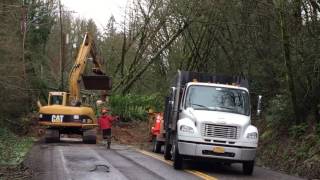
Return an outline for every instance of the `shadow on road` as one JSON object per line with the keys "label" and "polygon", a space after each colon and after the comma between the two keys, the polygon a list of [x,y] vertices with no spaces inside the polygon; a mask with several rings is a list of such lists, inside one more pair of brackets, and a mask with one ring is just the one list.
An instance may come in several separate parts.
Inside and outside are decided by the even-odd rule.
{"label": "shadow on road", "polygon": [[[44,138],[39,139],[38,143],[42,144],[45,145],[43,144],[50,145],[54,145],[65,146],[75,144],[84,144],[83,142],[81,138],[75,138],[61,137],[59,142],[47,143]],[[91,144],[85,144],[85,145],[89,145]],[[95,145],[96,144],[92,144],[91,145]]]}

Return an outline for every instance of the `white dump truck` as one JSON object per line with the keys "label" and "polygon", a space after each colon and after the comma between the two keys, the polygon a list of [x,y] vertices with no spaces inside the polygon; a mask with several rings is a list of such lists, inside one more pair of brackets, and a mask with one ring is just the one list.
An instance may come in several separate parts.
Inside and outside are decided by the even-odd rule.
{"label": "white dump truck", "polygon": [[[170,89],[170,92],[166,99],[164,116],[165,136],[165,150],[164,155],[165,159],[172,159],[174,169],[182,169],[185,161],[189,159],[206,160],[211,160],[226,163],[242,163],[244,174],[252,175],[258,143],[258,131],[256,127],[251,124],[250,99],[248,88],[248,80],[242,76],[234,76],[230,77],[194,72],[178,71],[174,84]],[[259,102],[260,103],[261,96],[259,96]]]}

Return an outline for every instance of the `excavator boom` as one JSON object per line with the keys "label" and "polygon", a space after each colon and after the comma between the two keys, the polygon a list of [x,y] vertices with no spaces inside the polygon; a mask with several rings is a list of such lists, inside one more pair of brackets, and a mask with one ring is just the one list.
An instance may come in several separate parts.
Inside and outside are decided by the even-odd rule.
{"label": "excavator boom", "polygon": [[[111,90],[111,78],[105,75],[103,71],[100,63],[100,59],[98,55],[97,49],[93,40],[93,39],[89,33],[86,33],[83,42],[80,47],[76,60],[71,70],[69,77],[70,102],[76,102],[80,101],[80,91],[81,77],[84,84],[85,89],[94,90]],[[89,55],[91,55],[94,66],[92,70],[95,75],[93,76],[85,76],[83,75],[88,59]]]}

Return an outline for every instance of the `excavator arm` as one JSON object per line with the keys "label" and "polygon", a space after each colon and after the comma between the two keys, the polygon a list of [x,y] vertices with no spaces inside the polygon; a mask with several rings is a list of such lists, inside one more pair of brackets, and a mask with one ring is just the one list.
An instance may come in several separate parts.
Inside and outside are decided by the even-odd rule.
{"label": "excavator arm", "polygon": [[[110,77],[106,76],[102,69],[100,62],[101,61],[99,56],[93,39],[89,33],[86,33],[83,41],[81,45],[75,62],[71,70],[69,77],[69,89],[70,95],[69,100],[72,105],[76,105],[77,103],[81,101],[80,89],[81,79],[82,78],[84,85],[86,89],[97,90],[111,90],[111,81]],[[91,70],[97,75],[93,76],[84,76],[84,72],[85,68],[88,63],[88,59],[89,55],[92,57],[92,61],[95,67]]]}

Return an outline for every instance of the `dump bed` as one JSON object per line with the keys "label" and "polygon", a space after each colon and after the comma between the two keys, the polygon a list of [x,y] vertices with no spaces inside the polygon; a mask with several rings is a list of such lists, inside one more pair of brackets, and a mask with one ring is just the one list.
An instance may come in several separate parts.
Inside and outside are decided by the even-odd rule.
{"label": "dump bed", "polygon": [[237,76],[231,76],[221,75],[209,73],[204,73],[185,71],[180,71],[180,74],[178,73],[173,84],[174,87],[177,87],[180,80],[181,87],[182,86],[183,86],[189,82],[195,81],[198,82],[212,83],[223,84],[228,84],[230,85],[235,84],[240,86],[241,87],[249,88],[248,80],[245,76],[241,75]]}

